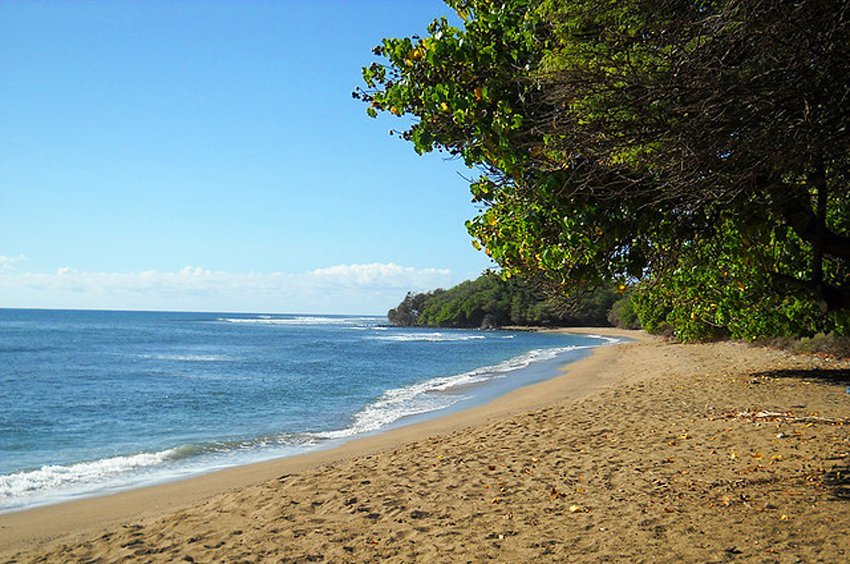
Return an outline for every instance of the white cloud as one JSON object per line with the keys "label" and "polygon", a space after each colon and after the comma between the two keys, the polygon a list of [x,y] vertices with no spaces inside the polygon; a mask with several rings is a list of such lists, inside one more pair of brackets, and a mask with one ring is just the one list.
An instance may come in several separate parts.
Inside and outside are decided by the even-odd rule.
{"label": "white cloud", "polygon": [[339,265],[315,270],[310,274],[318,280],[326,281],[344,285],[373,286],[399,288],[406,286],[414,286],[418,288],[435,284],[443,283],[452,276],[450,270],[432,268],[420,269],[400,266],[393,263],[373,263],[363,264]]}
{"label": "white cloud", "polygon": [[27,260],[23,254],[19,254],[17,257],[11,256],[0,255],[0,269],[11,269],[16,264]]}
{"label": "white cloud", "polygon": [[145,309],[317,313],[382,313],[399,302],[408,290],[419,291],[448,286],[457,282],[449,269],[408,267],[389,263],[334,265],[302,274],[266,273],[231,273],[190,266],[171,272],[148,270],[137,272],[86,272],[64,266],[51,273],[22,273],[8,269],[0,269],[0,307],[88,308],[99,309]]}
{"label": "white cloud", "polygon": [[185,266],[178,272],[182,276],[195,276],[197,277],[202,276],[213,273],[200,267]]}

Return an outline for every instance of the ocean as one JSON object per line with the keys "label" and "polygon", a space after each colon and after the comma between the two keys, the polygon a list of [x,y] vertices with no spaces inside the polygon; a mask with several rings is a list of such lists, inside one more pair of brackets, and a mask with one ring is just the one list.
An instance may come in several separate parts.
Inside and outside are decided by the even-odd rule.
{"label": "ocean", "polygon": [[398,328],[388,327],[386,317],[350,316],[29,310],[0,310],[0,513],[172,480],[223,468],[334,446],[344,440],[480,404],[516,388],[555,376],[560,366],[589,354],[592,347],[614,341],[605,337],[526,332]]}

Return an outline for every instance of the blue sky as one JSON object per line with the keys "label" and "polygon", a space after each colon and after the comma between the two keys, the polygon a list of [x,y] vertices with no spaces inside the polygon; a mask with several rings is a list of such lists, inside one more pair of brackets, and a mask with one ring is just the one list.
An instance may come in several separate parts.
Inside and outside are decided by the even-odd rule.
{"label": "blue sky", "polygon": [[431,0],[150,1],[110,0],[80,2],[7,0],[0,3],[0,307],[25,307],[348,313],[383,313],[408,291],[444,286],[475,276],[491,263],[472,247],[462,222],[476,214],[463,177],[474,173],[435,154],[419,158],[408,144],[388,135],[388,129],[402,125],[397,118],[370,119],[351,94],[381,37],[420,34],[434,17],[451,14],[442,2]]}

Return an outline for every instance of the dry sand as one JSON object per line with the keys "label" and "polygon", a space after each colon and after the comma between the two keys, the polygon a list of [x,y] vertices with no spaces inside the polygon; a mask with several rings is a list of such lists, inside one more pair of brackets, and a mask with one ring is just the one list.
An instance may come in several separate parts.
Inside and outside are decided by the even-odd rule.
{"label": "dry sand", "polygon": [[637,334],[639,342],[600,349],[589,358],[568,366],[565,376],[518,390],[483,407],[352,442],[333,450],[220,472],[186,481],[29,511],[0,516],[0,560],[115,561],[129,558],[144,561],[476,561],[490,559],[505,561],[687,561],[850,562],[850,410],[850,363],[755,348],[735,343],[679,345]]}

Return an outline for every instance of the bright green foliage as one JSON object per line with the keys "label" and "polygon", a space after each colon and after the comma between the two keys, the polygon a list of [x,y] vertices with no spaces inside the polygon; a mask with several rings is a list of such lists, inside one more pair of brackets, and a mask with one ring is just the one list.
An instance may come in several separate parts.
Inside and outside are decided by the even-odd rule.
{"label": "bright green foliage", "polygon": [[519,133],[523,120],[522,105],[528,85],[519,84],[514,80],[518,73],[537,65],[542,52],[535,20],[527,18],[529,2],[524,0],[503,3],[455,0],[449,2],[465,19],[465,30],[451,26],[444,17],[428,25],[428,38],[385,39],[374,51],[388,60],[388,65],[374,63],[362,71],[367,90],[356,93],[371,105],[366,111],[373,116],[382,109],[395,115],[412,114],[420,119],[401,134],[420,154],[437,148],[461,156],[469,166],[493,161],[501,172],[511,174],[526,156]]}
{"label": "bright green foliage", "polygon": [[[355,92],[374,117],[379,110],[416,119],[399,134],[421,153],[437,149],[459,157],[482,173],[471,185],[473,200],[481,205],[481,213],[466,224],[474,243],[498,263],[506,280],[522,278],[566,294],[596,287],[635,287],[630,303],[644,327],[654,331],[669,328],[682,340],[850,332],[850,106],[845,98],[850,78],[850,12],[827,0],[749,2],[745,0],[447,0],[465,23],[458,28],[441,19],[429,25],[427,37],[387,39],[374,52],[386,60],[364,69],[365,89]],[[437,324],[452,320],[478,324],[478,313],[502,302],[482,288],[485,297],[455,300],[435,296],[428,319]]]}
{"label": "bright green foliage", "polygon": [[663,270],[641,284],[632,297],[633,306],[644,328],[652,332],[665,332],[669,329],[679,340],[688,341],[730,337],[749,340],[770,336],[794,336],[821,333],[846,334],[850,328],[850,312],[843,310],[824,313],[815,301],[792,294],[777,291],[777,283],[770,272],[799,269],[801,276],[806,274],[805,245],[787,228],[771,235],[771,247],[754,244],[756,233],[742,233],[727,223],[718,235],[710,239],[702,238],[691,241],[674,266]]}

